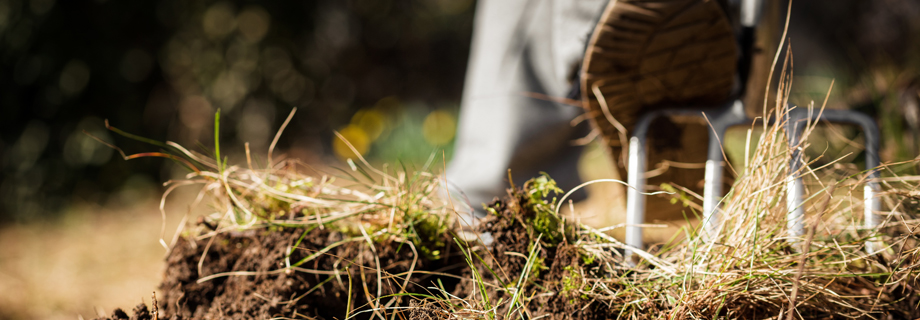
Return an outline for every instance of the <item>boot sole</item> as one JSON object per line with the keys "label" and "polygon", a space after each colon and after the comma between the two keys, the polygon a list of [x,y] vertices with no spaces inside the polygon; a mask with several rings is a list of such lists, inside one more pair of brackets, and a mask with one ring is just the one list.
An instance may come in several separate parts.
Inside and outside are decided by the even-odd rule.
{"label": "boot sole", "polygon": [[[721,6],[714,0],[612,0],[607,6],[591,38],[582,66],[582,100],[592,122],[605,139],[617,161],[621,177],[625,180],[625,156],[623,149],[630,133],[641,114],[663,108],[722,103],[728,98],[734,85],[738,51],[731,24]],[[695,163],[705,162],[706,149],[704,141],[708,135],[707,127],[696,124],[676,124],[669,130],[651,130],[648,155],[650,167],[664,160]],[[659,181],[676,183],[698,190],[695,182],[702,178],[702,169],[690,174],[671,169],[655,179],[648,180],[650,184]],[[599,98],[605,103],[609,116],[605,110]],[[693,148],[683,148],[689,144]]]}
{"label": "boot sole", "polygon": [[[695,105],[710,105],[726,101],[734,85],[738,52],[731,24],[721,6],[714,0],[612,0],[607,6],[591,37],[582,66],[582,101],[595,128],[600,131],[611,151],[622,179],[626,179],[626,156],[623,150],[640,114],[658,109]],[[660,119],[653,124],[649,137],[648,161],[650,170],[666,160],[687,163],[704,163],[706,159],[706,142],[709,127],[698,123],[674,123],[666,119]],[[704,170],[671,168],[648,180],[648,184],[674,183],[699,192]],[[651,201],[648,208],[652,212],[664,209],[670,204]],[[674,213],[657,212],[666,216]]]}

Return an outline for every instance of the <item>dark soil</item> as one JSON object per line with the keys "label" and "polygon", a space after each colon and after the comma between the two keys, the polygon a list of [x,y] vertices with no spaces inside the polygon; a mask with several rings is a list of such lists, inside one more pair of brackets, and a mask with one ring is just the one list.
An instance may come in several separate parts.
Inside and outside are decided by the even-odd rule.
{"label": "dark soil", "polygon": [[[388,318],[418,320],[452,319],[451,308],[440,304],[444,301],[391,296],[402,292],[432,294],[426,289],[438,285],[461,299],[479,294],[472,272],[457,247],[448,247],[440,260],[429,260],[420,255],[408,286],[403,287],[404,274],[409,271],[415,254],[406,246],[391,240],[379,240],[371,250],[364,238],[342,244],[289,272],[285,272],[285,257],[305,230],[287,228],[280,230],[256,230],[226,233],[200,241],[180,240],[167,259],[168,267],[160,288],[163,294],[150,309],[142,303],[133,309],[131,315],[119,309],[106,320],[209,319],[266,319],[270,318],[317,319],[371,319],[374,304],[389,304]],[[526,188],[509,190],[508,196],[491,204],[496,213],[482,220],[479,231],[490,233],[494,240],[491,246],[474,245],[472,249],[485,263],[476,263],[476,269],[483,278],[491,305],[498,319],[504,319],[511,307],[512,294],[503,288],[515,286],[526,268],[527,256],[539,237],[540,243],[536,263],[525,283],[528,316],[512,313],[511,318],[548,319],[614,319],[619,311],[582,293],[576,286],[581,283],[577,269],[592,278],[617,277],[606,272],[570,242],[574,237],[566,224],[558,225],[559,234],[552,235],[536,228],[547,215],[538,213]],[[889,287],[883,294],[901,297],[896,304],[886,307],[888,319],[914,319],[918,314],[915,307],[920,299],[914,293],[916,280]],[[351,237],[336,231],[315,229],[308,232],[290,257],[290,263],[295,263],[332,244],[346,240]],[[684,310],[660,310],[658,305],[649,302],[643,306],[646,318],[652,319],[664,314],[678,315],[678,319],[689,318],[690,312],[712,318],[724,316],[725,310],[700,309],[696,306],[711,307],[712,296],[702,296],[698,304],[690,301],[684,305]],[[724,301],[744,318],[755,319],[778,313],[760,300]],[[221,277],[198,283],[200,278],[229,271],[249,271],[254,273]],[[839,286],[860,286],[858,278],[844,278],[835,284]],[[371,301],[368,297],[378,297],[378,265],[383,275],[379,295],[384,299]],[[431,271],[459,275],[461,279],[431,276]],[[808,318],[834,319],[840,316],[833,314],[814,314]],[[444,243],[453,244],[452,234],[442,234]],[[481,301],[480,295],[466,301]]]}
{"label": "dark soil", "polygon": [[[458,280],[446,277],[437,278],[415,272],[403,292],[404,274],[410,270],[414,254],[408,245],[393,241],[375,244],[376,253],[371,250],[364,239],[345,243],[299,266],[296,271],[284,272],[285,257],[303,233],[303,229],[286,228],[282,230],[254,230],[216,235],[208,249],[208,239],[196,242],[184,238],[175,246],[168,257],[165,278],[160,286],[163,296],[159,300],[159,319],[264,319],[281,317],[290,318],[346,319],[347,313],[355,319],[370,319],[373,315],[368,297],[378,297],[377,258],[382,274],[380,296],[384,297],[402,292],[427,294],[426,287],[432,287],[439,280],[447,290],[452,290]],[[318,229],[309,232],[290,257],[290,263],[294,264],[329,245],[347,239],[343,233]],[[436,270],[449,273],[466,265],[449,258],[433,261],[419,257],[414,270]],[[390,297],[374,301],[382,306],[396,298],[391,307],[408,306],[411,299]],[[230,271],[248,271],[252,273],[222,277],[199,283],[201,277]],[[132,319],[152,319],[142,304],[136,308]],[[120,309],[108,319],[129,319]]]}
{"label": "dark soil", "polygon": [[[505,284],[515,284],[524,271],[532,244],[537,240],[537,234],[533,229],[534,219],[538,219],[526,191],[519,189],[508,189],[508,196],[501,200],[497,199],[489,205],[499,214],[489,216],[482,221],[481,230],[492,234],[494,241],[487,253],[479,253],[494,274],[490,273],[487,268],[479,267],[479,273],[483,275],[485,282],[491,282],[499,286],[486,289],[493,304],[503,301],[506,303],[496,313],[504,317],[510,304],[506,302],[513,298],[511,294],[498,288]],[[527,308],[533,313],[529,317],[544,319],[603,319],[616,318],[617,314],[602,303],[590,303],[588,299],[564,288],[563,279],[571,274],[569,266],[582,268],[584,263],[576,247],[564,241],[554,245],[541,240],[542,246],[537,261],[540,261],[532,272],[537,277],[529,279],[528,293],[556,292],[557,294],[535,298],[531,301]],[[463,280],[455,292],[456,296],[467,297],[474,288],[474,283],[470,280]],[[472,279],[471,270],[463,278]]]}
{"label": "dark soil", "polygon": [[[156,320],[157,318],[164,319],[155,315],[150,311],[146,305],[142,303],[135,307],[132,313],[134,315],[130,316],[121,309],[115,309],[112,314],[112,316],[105,319],[118,320]],[[181,317],[175,317],[172,319],[181,319]]]}
{"label": "dark soil", "polygon": [[[167,267],[156,304],[159,309],[151,313],[144,304],[134,308],[133,317],[117,309],[109,319],[266,319],[270,318],[367,319],[374,317],[372,310],[388,307],[387,314],[404,311],[398,318],[420,320],[449,318],[451,314],[436,300],[411,298],[399,293],[433,294],[427,288],[438,286],[458,297],[469,297],[476,289],[470,268],[450,233],[434,235],[448,245],[437,260],[426,259],[424,254],[415,255],[409,246],[386,237],[376,240],[373,250],[365,237],[348,235],[330,228],[308,230],[297,228],[275,228],[222,233],[210,238],[197,241],[184,238],[177,243],[167,258]],[[594,270],[570,241],[574,241],[574,228],[549,212],[550,203],[533,195],[553,188],[538,189],[548,185],[527,182],[523,188],[511,188],[504,199],[494,201],[491,206],[495,213],[482,220],[478,231],[490,233],[494,240],[491,246],[468,245],[486,264],[475,263],[483,281],[493,285],[486,290],[501,319],[511,307],[512,294],[506,288],[516,285],[526,268],[528,255],[536,242],[540,244],[536,261],[525,283],[529,316],[544,319],[613,319],[617,315],[604,304],[594,302],[571,288],[572,270]],[[405,278],[416,256],[417,260],[409,283],[404,288]],[[199,282],[202,278],[228,272],[239,272]],[[434,277],[431,273],[458,274],[462,280],[448,276]],[[333,244],[340,244],[322,254],[315,254]],[[199,226],[214,228],[205,221],[200,221]],[[314,257],[301,265],[296,263],[308,257]],[[378,282],[378,268],[383,278]],[[293,253],[291,249],[302,238]],[[288,263],[296,267],[287,270]]]}
{"label": "dark soil", "polygon": [[[432,294],[427,289],[438,283],[460,298],[469,296],[474,288],[471,270],[456,247],[447,247],[441,260],[427,260],[421,254],[415,266],[415,271],[432,271],[458,275],[465,280],[460,281],[452,277],[435,277],[423,272],[415,272],[403,292],[404,274],[409,271],[414,255],[409,247],[393,240],[375,244],[376,253],[371,250],[364,239],[344,243],[289,272],[284,272],[286,256],[305,230],[286,228],[279,230],[253,230],[220,234],[211,240],[192,241],[182,238],[168,256],[165,277],[160,286],[163,296],[158,299],[158,319],[248,319],[289,318],[344,319],[348,316],[358,319],[368,319],[374,316],[368,297],[377,297],[377,257],[383,277],[380,297],[404,292]],[[536,216],[524,190],[509,190],[508,197],[490,204],[498,214],[484,218],[479,231],[490,232],[495,240],[488,250],[476,245],[474,250],[496,274],[490,274],[483,265],[478,267],[485,281],[498,285],[488,291],[493,304],[504,301],[497,314],[504,315],[511,296],[507,291],[499,289],[503,284],[515,284],[528,263],[526,257],[538,235],[532,226]],[[530,302],[528,309],[535,313],[529,316],[547,319],[605,319],[617,316],[602,303],[589,303],[587,298],[564,292],[562,281],[571,272],[565,267],[583,263],[576,248],[564,240],[554,244],[542,240],[538,263],[527,285],[528,293],[555,291],[562,294],[539,297]],[[309,231],[288,260],[293,264],[330,245],[347,239],[342,232],[317,229]],[[401,297],[389,307],[409,307],[402,317],[414,320],[443,319],[451,316],[445,309],[431,302]],[[132,317],[121,310],[116,310],[109,319],[156,319],[143,303],[135,308]],[[220,277],[198,283],[202,277],[231,271],[244,271],[250,273]],[[443,234],[444,243],[453,244],[453,235]],[[386,304],[394,297],[372,302]]]}

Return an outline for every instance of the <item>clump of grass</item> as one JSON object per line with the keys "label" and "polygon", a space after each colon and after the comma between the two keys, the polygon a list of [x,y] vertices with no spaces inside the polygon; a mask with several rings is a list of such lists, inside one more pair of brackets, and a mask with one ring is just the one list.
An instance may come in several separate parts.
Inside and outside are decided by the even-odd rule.
{"label": "clump of grass", "polygon": [[[193,244],[202,242],[207,243],[198,265],[201,283],[224,277],[280,274],[303,271],[304,264],[330,252],[338,246],[365,243],[363,250],[376,254],[378,245],[398,245],[397,253],[403,250],[412,253],[408,261],[399,262],[410,267],[407,274],[387,275],[379,259],[371,264],[357,266],[358,269],[376,269],[377,292],[353,292],[350,268],[357,263],[339,258],[343,269],[314,271],[349,275],[333,277],[341,286],[349,288],[348,299],[362,295],[376,316],[386,314],[388,309],[401,305],[393,301],[408,301],[405,296],[420,260],[433,261],[445,258],[453,244],[449,240],[458,216],[450,200],[440,194],[442,178],[429,172],[434,162],[434,155],[420,170],[412,170],[405,165],[374,167],[356,152],[357,158],[347,160],[347,169],[329,168],[332,174],[323,173],[311,166],[292,159],[274,161],[272,152],[284,128],[294,115],[293,110],[270,145],[265,166],[255,165],[247,143],[245,161],[238,165],[225,155],[221,159],[220,144],[216,141],[213,150],[203,150],[210,155],[187,149],[173,142],[162,143],[137,136],[107,125],[109,129],[126,137],[158,146],[161,151],[129,155],[108,142],[102,142],[119,151],[125,159],[154,156],[174,159],[190,169],[183,179],[165,182],[166,190],[161,201],[161,211],[169,194],[181,186],[200,185],[195,205],[202,201],[210,201],[213,213],[200,219],[197,228],[187,229],[188,215],[182,220],[174,238],[168,244],[166,238],[159,241],[170,251],[182,234]],[[274,232],[286,229],[303,230],[299,239],[291,245],[283,265],[276,270],[257,270],[237,271],[206,275],[200,273],[209,249],[222,234],[245,234],[250,231]],[[338,240],[315,252],[310,252],[302,259],[294,260],[295,252],[309,232],[317,229],[325,229],[339,234]],[[390,287],[389,292],[399,292],[394,295],[382,296],[383,282],[401,278],[400,283]],[[215,117],[215,142],[219,134],[219,110]],[[347,315],[360,308],[349,299]]]}
{"label": "clump of grass", "polygon": [[446,245],[438,236],[448,231],[455,215],[452,207],[438,193],[441,183],[440,177],[428,172],[434,156],[418,171],[409,171],[404,165],[395,171],[385,164],[381,170],[372,166],[355,151],[359,162],[348,159],[349,169],[332,168],[337,174],[307,175],[304,171],[319,172],[313,167],[292,158],[273,162],[272,152],[284,128],[296,112],[295,108],[278,132],[269,149],[268,162],[264,167],[254,167],[247,143],[245,165],[230,165],[228,157],[220,158],[219,132],[220,110],[215,115],[215,133],[214,158],[185,148],[173,142],[160,143],[131,134],[106,124],[109,129],[126,137],[161,147],[162,151],[126,155],[120,148],[103,141],[107,145],[119,151],[125,159],[154,156],[176,160],[191,170],[182,180],[171,180],[164,184],[167,188],[162,201],[178,186],[201,185],[198,201],[209,195],[215,212],[205,219],[216,224],[213,231],[197,236],[204,237],[232,230],[287,227],[300,228],[334,228],[347,234],[372,236],[398,236],[411,241],[435,259],[438,255],[438,249]]}
{"label": "clump of grass", "polygon": [[[428,173],[430,162],[419,172],[385,166],[377,170],[360,156],[337,175],[310,176],[297,171],[307,166],[292,160],[272,161],[273,142],[264,167],[254,167],[247,148],[246,165],[230,165],[229,159],[217,160],[169,142],[157,144],[162,151],[124,157],[156,156],[174,159],[191,169],[184,180],[167,182],[167,194],[179,186],[201,184],[200,200],[209,194],[215,212],[205,220],[213,226],[188,235],[197,239],[215,239],[218,234],[240,230],[290,228],[305,229],[304,234],[316,228],[334,229],[374,251],[374,244],[391,240],[406,244],[415,254],[415,259],[441,259],[456,247],[470,269],[464,276],[469,285],[464,292],[452,291],[440,283],[426,287],[428,294],[412,294],[409,310],[419,316],[457,315],[464,319],[557,318],[567,317],[640,319],[645,318],[865,318],[889,315],[893,318],[917,318],[920,295],[920,232],[920,188],[915,177],[883,177],[883,202],[889,208],[880,227],[871,231],[861,227],[861,175],[821,180],[809,191],[805,236],[792,236],[786,227],[785,183],[789,176],[819,176],[806,165],[794,173],[789,169],[790,147],[783,131],[789,78],[783,77],[777,104],[766,116],[763,133],[756,141],[747,141],[754,151],[723,200],[717,233],[704,237],[694,228],[684,229],[686,241],[666,243],[647,250],[631,248],[604,233],[617,226],[599,230],[565,221],[555,210],[561,190],[545,175],[512,190],[509,198],[490,207],[482,231],[492,232],[496,242],[489,247],[459,239],[450,242],[443,236],[456,230],[456,214],[448,199],[439,195],[442,183],[438,176]],[[374,316],[402,310],[393,301],[411,296],[404,291],[386,296],[366,292]],[[324,249],[270,272],[296,271],[299,265],[328,251]],[[870,255],[865,252],[868,241],[884,244],[883,251]],[[629,249],[643,258],[633,266],[621,254]],[[695,208],[684,193],[677,199],[690,210]],[[412,270],[402,279],[409,279],[414,271],[436,274],[438,270]],[[233,272],[199,280],[253,273]],[[807,138],[801,144],[792,148],[807,149]],[[807,126],[805,136],[815,126]]]}
{"label": "clump of grass", "polygon": [[[551,230],[566,230],[567,222],[522,219],[528,231],[528,250],[507,253],[501,240],[481,255],[517,255],[526,261],[523,269],[468,258],[475,271],[477,262],[489,266],[474,277],[477,290],[466,297],[446,299],[434,304],[479,319],[541,318],[694,319],[728,318],[732,319],[867,318],[911,319],[920,317],[920,191],[917,177],[898,177],[894,168],[905,163],[885,165],[879,168],[890,176],[879,180],[885,190],[879,195],[889,210],[880,213],[883,223],[873,230],[862,226],[864,172],[843,177],[821,178],[818,170],[802,165],[796,172],[789,166],[793,149],[808,149],[807,137],[817,123],[808,123],[800,144],[790,147],[784,130],[791,77],[782,72],[775,106],[764,113],[763,134],[753,142],[749,137],[747,149],[754,150],[745,168],[738,168],[736,182],[721,202],[721,219],[715,233],[704,235],[696,228],[684,228],[685,240],[658,245],[646,250],[632,248],[604,233],[611,228],[599,229],[576,225],[577,232],[561,232],[557,239]],[[805,235],[796,235],[787,229],[786,183],[790,176],[814,177],[816,182],[806,196]],[[524,216],[539,214],[544,204],[554,207],[555,198],[536,185],[552,186],[544,181],[531,181],[523,190],[529,198],[516,208],[513,200],[492,208],[491,213],[507,217],[509,208]],[[554,238],[554,262],[535,252],[546,251],[547,239]],[[621,253],[629,249],[643,258],[635,265],[628,264]],[[547,265],[550,272],[534,275],[529,272],[534,265]],[[866,253],[867,242],[882,245],[880,252]],[[686,195],[678,194],[675,202],[686,203]],[[817,114],[824,109],[811,106]],[[487,223],[485,231],[495,231]],[[510,269],[513,276],[502,276]]]}

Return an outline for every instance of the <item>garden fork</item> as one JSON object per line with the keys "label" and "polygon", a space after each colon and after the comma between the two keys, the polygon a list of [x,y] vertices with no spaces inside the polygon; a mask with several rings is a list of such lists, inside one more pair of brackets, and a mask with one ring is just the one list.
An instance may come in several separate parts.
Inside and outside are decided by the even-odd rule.
{"label": "garden fork", "polygon": [[[693,116],[706,117],[711,125],[704,179],[702,233],[703,239],[713,239],[719,232],[720,212],[718,207],[722,196],[723,160],[722,145],[727,129],[734,126],[754,123],[755,119],[750,119],[745,115],[743,104],[739,99],[712,111],[695,108],[666,109],[644,114],[636,125],[629,142],[628,157],[628,175],[626,244],[636,248],[643,248],[641,225],[644,223],[645,200],[646,143],[650,124],[655,118],[667,116]],[[865,208],[864,213],[864,227],[870,229],[877,227],[880,219],[876,213],[880,210],[878,172],[879,129],[872,118],[860,112],[851,110],[824,110],[820,115],[805,109],[794,108],[789,111],[786,121],[788,142],[792,152],[789,168],[790,174],[786,183],[787,226],[791,241],[796,242],[804,233],[804,209],[803,204],[804,188],[800,170],[803,164],[802,155],[799,146],[800,138],[807,121],[823,120],[827,122],[858,125],[865,134],[866,168],[868,175],[864,191]],[[868,242],[865,247],[868,253],[873,254],[880,249],[876,242]]]}
{"label": "garden fork", "polygon": [[[652,121],[660,117],[687,116],[704,117],[711,124],[704,178],[702,234],[704,239],[713,239],[718,233],[720,218],[719,205],[722,195],[723,154],[722,143],[726,131],[729,127],[754,123],[754,119],[748,118],[744,111],[744,103],[736,99],[715,108],[705,108],[693,107],[656,110],[641,115],[629,139],[627,173],[627,212],[626,245],[635,248],[643,248],[641,225],[644,221],[646,199],[644,174],[647,166],[646,144],[649,127]],[[878,226],[878,218],[875,212],[881,208],[877,196],[879,189],[877,178],[879,138],[878,128],[870,117],[858,112],[849,110],[825,110],[821,115],[821,120],[859,125],[866,135],[866,165],[870,176],[864,190],[865,209],[864,222],[866,229]],[[804,189],[801,178],[797,173],[801,167],[801,150],[793,149],[793,156],[790,165],[790,174],[787,184],[787,226],[792,242],[804,235],[804,214],[803,201]],[[762,0],[741,0],[742,35],[740,40],[742,47],[741,66],[749,66],[754,29],[760,20]],[[792,109],[786,120],[790,146],[797,147],[805,120],[817,120],[817,115],[807,110]],[[879,250],[878,243],[868,242],[865,249],[871,254]],[[742,70],[741,78],[746,79],[747,70]],[[628,262],[632,251],[626,250]]]}

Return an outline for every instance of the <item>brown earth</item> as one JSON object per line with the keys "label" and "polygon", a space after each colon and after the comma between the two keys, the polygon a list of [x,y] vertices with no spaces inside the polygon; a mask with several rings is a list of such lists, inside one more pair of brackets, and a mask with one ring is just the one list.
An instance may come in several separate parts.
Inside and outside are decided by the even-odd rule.
{"label": "brown earth", "polygon": [[[483,220],[482,231],[491,233],[494,240],[487,253],[481,255],[488,268],[480,267],[478,273],[483,274],[484,282],[508,285],[515,284],[525,270],[528,254],[538,236],[532,226],[539,217],[525,191],[518,189],[508,189],[508,196],[501,200],[496,200],[490,206],[499,214],[490,215]],[[565,277],[571,277],[570,272],[574,267],[582,268],[584,263],[576,247],[562,239],[557,245],[541,240],[542,248],[537,255],[539,263],[530,274],[536,276],[525,291],[529,293],[536,287],[542,287],[541,292],[556,292],[557,294],[539,297],[530,301],[528,308],[531,312],[530,317],[544,319],[602,319],[617,318],[617,313],[601,303],[591,303],[590,298],[567,292],[563,285]],[[474,289],[471,271],[466,270],[463,279],[454,294],[461,297],[468,296]],[[486,289],[492,304],[512,299],[512,293],[494,286]],[[499,307],[497,314],[504,316],[511,305],[507,303]]]}
{"label": "brown earth", "polygon": [[[350,242],[342,232],[317,229],[309,231],[290,256],[291,265],[332,244],[347,240],[342,244],[288,272],[284,272],[285,258],[293,245],[303,233],[304,229],[286,228],[282,230],[255,230],[218,234],[208,247],[209,239],[194,241],[183,239],[173,249],[167,259],[168,267],[160,288],[164,294],[158,301],[160,319],[263,319],[279,317],[296,318],[343,319],[352,314],[357,319],[367,319],[373,317],[368,297],[377,297],[379,283],[381,297],[406,292],[428,294],[425,288],[432,287],[438,280],[449,291],[458,281],[449,277],[436,277],[415,272],[403,292],[404,274],[409,271],[414,255],[409,247],[393,240],[374,244],[376,254],[363,238]],[[448,273],[464,264],[455,264],[450,254],[444,254],[447,258],[433,261],[421,258],[415,263],[415,270],[437,270]],[[382,307],[393,299],[394,306],[408,306],[410,298],[392,297],[372,301]],[[197,283],[200,278],[230,271],[246,271],[245,275],[229,275]],[[148,319],[146,308],[138,306],[130,319]],[[129,319],[123,311],[116,310],[109,319]],[[378,282],[377,270],[379,265],[383,279]],[[340,270],[338,274],[330,270]]]}
{"label": "brown earth", "polygon": [[[115,309],[112,314],[112,316],[106,319],[119,320],[155,320],[159,318],[158,316],[151,312],[145,304],[141,303],[132,310],[132,314],[130,317],[127,313],[121,309]],[[181,319],[181,317],[174,317],[171,319]]]}
{"label": "brown earth", "polygon": [[[185,238],[179,241],[168,256],[165,277],[160,286],[162,297],[158,297],[157,319],[204,319],[219,318],[240,319],[295,318],[344,319],[349,316],[358,319],[372,319],[374,307],[410,307],[404,313],[410,319],[442,319],[450,315],[444,309],[427,301],[391,295],[402,293],[434,295],[429,288],[439,286],[461,298],[469,297],[474,286],[469,267],[457,245],[447,246],[440,260],[427,260],[420,254],[408,285],[402,287],[415,255],[408,245],[391,240],[375,242],[372,250],[364,237],[347,235],[342,232],[316,228],[307,232],[287,262],[294,264],[333,244],[346,242],[285,273],[286,257],[305,230],[298,228],[277,228],[222,233],[213,237],[196,241]],[[496,284],[516,283],[526,264],[525,258],[538,234],[531,226],[537,217],[525,191],[515,188],[507,197],[492,204],[498,214],[484,219],[480,229],[493,234],[494,242],[488,249],[476,245],[472,248],[496,274],[489,274],[482,265],[477,263],[485,282]],[[527,281],[526,292],[562,289],[562,281],[569,273],[567,266],[583,263],[574,246],[558,239],[558,235],[556,240],[543,240],[538,256],[542,263],[531,272],[535,277]],[[561,294],[532,300],[528,309],[549,319],[579,318],[584,319],[603,319],[616,315],[602,304],[589,304],[587,298]],[[130,315],[119,309],[106,319],[155,319],[153,312],[141,303]],[[509,293],[498,286],[488,289],[492,302],[507,301],[498,309],[508,308]],[[223,276],[200,282],[200,278],[232,271],[248,273]],[[443,234],[444,243],[454,244],[453,235]],[[377,270],[379,265],[382,277],[379,296]],[[461,280],[449,275],[432,276],[430,272],[459,275]],[[389,308],[388,313],[400,312]]]}
{"label": "brown earth", "polygon": [[[622,277],[629,268],[612,261],[617,266],[600,265],[581,248],[571,243],[576,239],[574,227],[549,213],[552,202],[536,198],[527,183],[523,188],[509,190],[508,196],[490,204],[495,213],[482,220],[479,231],[490,233],[494,241],[489,247],[473,244],[455,245],[453,234],[446,233],[438,235],[447,245],[438,259],[427,259],[393,237],[376,238],[370,248],[368,238],[332,229],[331,224],[325,229],[279,228],[228,232],[197,241],[185,239],[178,242],[167,258],[168,267],[160,289],[163,293],[150,309],[141,303],[130,314],[118,309],[108,319],[259,319],[282,318],[333,319],[370,319],[375,317],[374,309],[386,312],[386,318],[421,320],[453,318],[451,313],[471,311],[467,318],[477,318],[476,310],[491,310],[500,319],[514,318],[543,319],[610,319],[618,317],[620,309],[591,295],[598,292],[582,287],[585,279],[614,279]],[[677,315],[676,319],[689,318],[691,314],[712,318],[724,317],[730,307],[735,315],[753,319],[777,314],[776,306],[751,296],[736,295],[720,304],[726,308],[713,308],[718,291],[710,291],[704,295],[693,297],[676,310],[649,301],[642,306],[643,318],[651,319],[666,314]],[[865,290],[864,295],[894,302],[877,310],[892,319],[915,319],[918,296],[914,293],[915,283],[908,281],[887,288],[878,294]],[[874,287],[866,277],[844,277],[833,282],[833,289],[843,293],[845,288]],[[514,289],[523,284],[523,308],[512,303]],[[608,289],[618,293],[627,287],[615,281],[607,281]],[[823,312],[806,318],[835,319],[843,315]],[[466,259],[471,259],[481,279],[477,281]],[[212,276],[234,271],[239,273],[217,277]],[[879,261],[886,264],[902,264],[895,261]],[[526,309],[526,316],[515,313]],[[447,292],[463,301],[448,297]],[[914,260],[903,262],[913,266]],[[528,259],[533,267],[528,270]]]}

